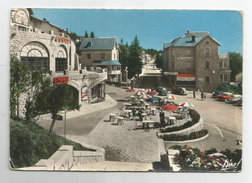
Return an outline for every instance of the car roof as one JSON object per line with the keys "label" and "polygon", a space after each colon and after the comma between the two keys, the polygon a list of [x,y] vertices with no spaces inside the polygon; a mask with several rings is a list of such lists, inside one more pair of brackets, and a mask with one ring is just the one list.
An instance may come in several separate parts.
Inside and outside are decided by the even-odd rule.
{"label": "car roof", "polygon": [[228,92],[223,92],[223,94],[230,95],[234,95],[232,93]]}

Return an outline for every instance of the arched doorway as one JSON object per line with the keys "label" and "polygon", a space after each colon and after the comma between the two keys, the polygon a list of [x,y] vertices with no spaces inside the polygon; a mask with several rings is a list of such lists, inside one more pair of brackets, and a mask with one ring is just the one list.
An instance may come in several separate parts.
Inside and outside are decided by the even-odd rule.
{"label": "arched doorway", "polygon": [[55,65],[55,71],[57,72],[64,71],[68,69],[67,58],[67,53],[64,47],[63,46],[59,46],[56,52]]}
{"label": "arched doorway", "polygon": [[38,42],[30,42],[23,47],[21,51],[21,62],[27,63],[33,71],[34,70],[40,70],[40,69],[44,72],[42,73],[47,73],[49,70],[49,62],[48,51],[46,47],[42,44]]}
{"label": "arched doorway", "polygon": [[68,85],[70,89],[71,87],[73,94],[73,95],[75,99],[77,102],[78,104],[79,102],[79,93],[78,89],[77,89],[74,87],[70,85]]}

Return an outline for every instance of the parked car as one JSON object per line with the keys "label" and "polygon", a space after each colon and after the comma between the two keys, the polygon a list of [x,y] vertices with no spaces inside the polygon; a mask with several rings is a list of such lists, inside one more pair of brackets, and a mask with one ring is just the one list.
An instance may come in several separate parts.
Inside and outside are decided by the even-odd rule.
{"label": "parked car", "polygon": [[218,100],[224,100],[228,99],[233,96],[233,94],[228,92],[223,92],[222,94],[217,96],[218,98]]}
{"label": "parked car", "polygon": [[242,105],[242,101],[243,101],[242,97],[240,98],[236,101],[235,102],[236,105]]}
{"label": "parked car", "polygon": [[241,98],[242,98],[242,95],[234,95],[228,99],[225,100],[226,103],[234,103]]}
{"label": "parked car", "polygon": [[213,98],[217,98],[217,96],[223,94],[223,91],[215,91],[212,95]]}
{"label": "parked car", "polygon": [[172,92],[172,94],[178,94],[183,95],[187,95],[187,93],[186,88],[178,87],[173,87]]}
{"label": "parked car", "polygon": [[159,92],[159,95],[164,95],[164,96],[168,94],[168,92],[165,88],[161,87],[158,87],[157,92]]}

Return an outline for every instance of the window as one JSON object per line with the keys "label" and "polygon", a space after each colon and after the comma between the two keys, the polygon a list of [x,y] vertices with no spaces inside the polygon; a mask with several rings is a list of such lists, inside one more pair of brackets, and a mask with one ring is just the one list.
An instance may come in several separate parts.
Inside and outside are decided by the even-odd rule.
{"label": "window", "polygon": [[91,54],[89,54],[91,53],[87,54],[87,59],[91,59]]}
{"label": "window", "polygon": [[209,55],[210,53],[210,52],[209,48],[206,48],[206,55]]}
{"label": "window", "polygon": [[209,61],[206,61],[206,68],[209,68],[210,64],[209,65]]}
{"label": "window", "polygon": [[227,68],[228,66],[228,61],[222,61],[220,62],[219,63],[219,67],[222,68]]}
{"label": "window", "polygon": [[47,73],[49,70],[49,63],[48,52],[45,46],[40,43],[36,42],[31,42],[27,44],[22,48],[20,56],[21,56],[21,62],[25,63],[29,65],[31,70],[37,70],[42,69],[43,73]]}
{"label": "window", "polygon": [[209,44],[209,41],[206,41],[206,44]]}
{"label": "window", "polygon": [[190,68],[191,66],[191,62],[189,60],[187,63],[187,68]]}
{"label": "window", "polygon": [[171,68],[174,68],[174,62],[172,60],[171,64]]}
{"label": "window", "polygon": [[226,74],[220,74],[219,82],[222,83],[227,83],[228,81],[228,75]]}
{"label": "window", "polygon": [[172,48],[171,53],[171,55],[174,55],[174,50]]}
{"label": "window", "polygon": [[101,53],[101,59],[105,59],[105,53]]}
{"label": "window", "polygon": [[210,83],[210,79],[209,76],[206,76],[205,79],[205,83],[209,84]]}
{"label": "window", "polygon": [[191,50],[189,49],[188,48],[187,53],[188,56],[191,55]]}
{"label": "window", "polygon": [[67,70],[67,58],[56,58],[56,64],[55,62],[56,66],[56,72],[60,71],[64,71]]}

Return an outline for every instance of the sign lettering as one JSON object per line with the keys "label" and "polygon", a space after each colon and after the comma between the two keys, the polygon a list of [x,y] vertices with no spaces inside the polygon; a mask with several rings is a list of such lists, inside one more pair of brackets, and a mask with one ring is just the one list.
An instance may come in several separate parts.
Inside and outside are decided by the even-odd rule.
{"label": "sign lettering", "polygon": [[68,77],[55,77],[54,80],[54,84],[68,84]]}
{"label": "sign lettering", "polygon": [[62,37],[56,36],[55,41],[58,42],[70,43],[70,40],[66,38]]}

